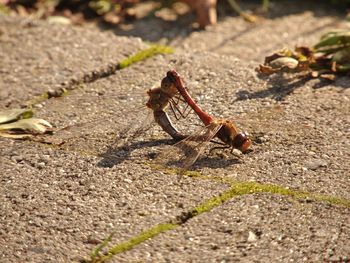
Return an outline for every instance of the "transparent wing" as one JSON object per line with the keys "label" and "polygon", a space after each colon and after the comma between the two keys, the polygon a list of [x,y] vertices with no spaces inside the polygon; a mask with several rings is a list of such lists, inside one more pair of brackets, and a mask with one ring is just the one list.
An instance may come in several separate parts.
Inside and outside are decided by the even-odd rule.
{"label": "transparent wing", "polygon": [[143,119],[142,119],[141,123],[136,123],[122,130],[116,137],[113,142],[110,143],[103,153],[99,154],[99,157],[102,157],[98,164],[99,166],[106,167],[112,167],[116,165],[125,160],[130,158],[132,153],[135,149],[135,147],[139,147],[139,145],[142,145],[142,136],[152,125],[153,115],[150,110],[148,115]]}
{"label": "transparent wing", "polygon": [[[47,102],[46,118],[57,127],[55,133],[49,138],[52,144],[59,145],[63,150],[78,152],[86,155],[97,156],[107,151],[112,147],[116,148],[131,141],[145,140],[148,134],[143,137],[141,135],[150,128],[153,122],[153,113],[145,104],[145,99],[148,95],[144,92],[135,95],[134,93],[116,94],[111,92],[102,94],[98,91],[93,91],[87,95],[85,91],[78,93],[79,92],[72,93],[65,97],[52,99]],[[135,138],[139,136],[142,138]]]}
{"label": "transparent wing", "polygon": [[131,124],[126,127],[118,134],[117,139],[119,142],[126,143],[131,142],[144,133],[149,130],[154,123],[152,111],[148,109],[144,109],[147,110],[147,114],[137,121],[132,122]]}
{"label": "transparent wing", "polygon": [[[149,114],[149,110],[145,105],[147,98],[145,93],[133,94],[131,95],[127,93],[126,94],[110,95],[105,96],[101,95],[85,95],[81,101],[82,104],[89,100],[88,108],[93,109],[85,113],[75,107],[69,112],[63,108],[62,113],[66,115],[70,114],[73,115],[70,122],[66,123],[68,118],[64,117],[65,121],[57,124],[58,128],[54,133],[65,142],[76,137],[80,137],[92,135],[99,137],[100,134],[111,133],[119,134],[124,133],[124,128],[121,132],[119,127],[129,127],[129,130],[134,128],[136,120]],[[70,95],[68,98],[62,98],[68,100],[74,100],[74,104],[79,104],[79,96]],[[79,121],[74,117],[79,114]],[[77,114],[71,112],[76,110]]]}
{"label": "transparent wing", "polygon": [[179,142],[165,149],[159,154],[155,160],[155,163],[167,166],[174,166],[184,168],[189,168],[198,158],[202,152],[203,152],[210,141],[217,133],[222,126],[221,124],[211,123],[211,124],[203,128],[195,134],[190,136]]}

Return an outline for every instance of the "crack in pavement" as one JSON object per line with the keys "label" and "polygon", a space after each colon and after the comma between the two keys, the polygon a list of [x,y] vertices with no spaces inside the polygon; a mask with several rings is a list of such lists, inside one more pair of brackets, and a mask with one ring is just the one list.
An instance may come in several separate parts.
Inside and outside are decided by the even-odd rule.
{"label": "crack in pavement", "polygon": [[164,232],[172,230],[179,226],[183,225],[193,218],[203,213],[208,212],[214,208],[219,207],[224,203],[235,197],[250,194],[268,193],[291,197],[294,199],[323,202],[333,205],[338,205],[350,208],[350,200],[333,196],[323,195],[297,190],[292,190],[282,186],[270,184],[265,184],[254,182],[238,182],[226,177],[214,176],[204,176],[197,172],[171,169],[167,172],[180,174],[184,176],[197,178],[201,180],[208,180],[230,184],[230,189],[223,192],[218,195],[213,197],[194,208],[188,211],[183,213],[172,220],[159,224],[132,237],[128,240],[113,246],[105,253],[101,253],[102,249],[107,246],[111,239],[113,233],[98,246],[91,254],[92,255],[90,259],[82,259],[80,263],[99,263],[104,262],[119,254],[131,249],[140,244]]}
{"label": "crack in pavement", "polygon": [[163,54],[170,54],[174,52],[173,48],[167,46],[152,44],[149,48],[143,49],[131,55],[115,64],[110,64],[105,68],[98,70],[94,70],[84,74],[81,78],[73,78],[63,83],[62,82],[62,87],[57,88],[54,90],[45,92],[42,94],[26,102],[27,107],[31,107],[52,97],[60,97],[67,94],[67,90],[73,90],[80,86],[84,84],[92,83],[100,79],[108,77],[114,74],[118,71],[128,67],[137,62],[143,61],[156,55]]}

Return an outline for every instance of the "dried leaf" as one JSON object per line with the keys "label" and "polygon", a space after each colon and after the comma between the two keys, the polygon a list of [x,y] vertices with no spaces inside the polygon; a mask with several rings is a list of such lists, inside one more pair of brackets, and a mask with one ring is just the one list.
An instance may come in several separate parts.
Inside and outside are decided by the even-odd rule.
{"label": "dried leaf", "polygon": [[335,77],[335,75],[333,74],[320,74],[319,77],[327,80],[334,81]]}
{"label": "dried leaf", "polygon": [[313,71],[310,73],[311,77],[316,78],[320,75],[319,74],[317,71]]}
{"label": "dried leaf", "polygon": [[280,57],[270,62],[269,65],[274,69],[279,69],[286,68],[293,69],[297,68],[298,64],[298,60],[295,59],[290,57]]}
{"label": "dried leaf", "polygon": [[47,20],[50,24],[54,24],[69,25],[71,24],[71,20],[69,18],[62,16],[49,16],[47,19]]}
{"label": "dried leaf", "polygon": [[260,64],[259,66],[260,67],[256,69],[257,72],[262,74],[265,75],[270,75],[276,72],[276,70],[269,66]]}
{"label": "dried leaf", "polygon": [[34,134],[41,134],[52,131],[52,127],[50,123],[42,119],[35,118],[31,118],[29,119],[22,119],[15,122],[0,125],[0,131],[4,132],[5,130],[9,133],[15,133],[22,132]]}
{"label": "dried leaf", "polygon": [[0,111],[0,124],[2,123],[6,123],[16,121],[20,119],[24,119],[31,118],[34,114],[32,110],[28,109],[12,109],[8,110]]}
{"label": "dried leaf", "polygon": [[32,137],[34,135],[30,134],[13,134],[0,132],[0,137],[14,139],[27,139]]}
{"label": "dried leaf", "polygon": [[298,46],[300,47],[296,47],[295,50],[294,54],[296,59],[298,59],[300,61],[306,61],[306,60],[310,61],[314,60],[314,50],[308,47],[302,46]]}

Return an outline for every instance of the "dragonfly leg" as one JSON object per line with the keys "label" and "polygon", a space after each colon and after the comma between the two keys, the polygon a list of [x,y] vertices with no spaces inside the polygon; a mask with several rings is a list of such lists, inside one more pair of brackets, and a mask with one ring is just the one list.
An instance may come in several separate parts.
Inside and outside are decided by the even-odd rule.
{"label": "dragonfly leg", "polygon": [[[171,109],[177,121],[178,120],[181,118],[185,118],[189,115],[190,111],[186,112],[189,106],[186,102],[186,105],[186,106],[184,110],[181,110],[179,107],[179,101],[181,101],[185,102],[185,101],[178,96],[176,100],[172,98],[170,99],[170,103]],[[178,114],[175,113],[177,112]]]}
{"label": "dragonfly leg", "polygon": [[171,99],[169,104],[170,104],[171,111],[172,111],[176,120],[179,120],[181,116],[177,116],[179,115],[175,112],[180,112],[176,104],[174,104],[173,99]]}

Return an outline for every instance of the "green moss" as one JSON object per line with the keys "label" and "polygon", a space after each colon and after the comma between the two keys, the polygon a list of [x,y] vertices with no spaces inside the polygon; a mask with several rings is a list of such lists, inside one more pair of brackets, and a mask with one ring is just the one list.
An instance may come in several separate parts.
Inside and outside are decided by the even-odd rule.
{"label": "green moss", "polygon": [[174,51],[171,47],[159,45],[152,45],[148,48],[140,51],[119,62],[118,65],[118,69],[123,69],[137,62],[143,61],[144,60],[155,55],[162,54],[169,54],[174,52]]}
{"label": "green moss", "polygon": [[[163,232],[171,230],[178,226],[183,224],[193,217],[209,211],[234,197],[249,194],[264,193],[268,193],[289,196],[299,199],[304,199],[308,198],[312,200],[326,202],[335,205],[339,205],[347,207],[350,207],[350,200],[340,198],[331,196],[319,195],[302,191],[288,189],[288,188],[276,185],[268,184],[263,184],[255,182],[236,182],[229,178],[222,177],[220,182],[230,182],[231,185],[230,189],[204,202],[190,211],[189,213],[184,213],[184,217],[179,217],[176,223],[170,223],[160,224],[148,230],[147,230],[136,236],[109,249],[107,253],[100,255],[100,250],[106,246],[110,240],[111,236],[106,239],[97,249],[95,249],[91,256],[91,260],[86,262],[104,262],[110,259],[115,255],[131,249],[137,245]],[[219,181],[220,177],[218,176],[211,177],[202,175],[198,172],[188,171],[184,173],[182,169],[181,172],[184,176],[195,177],[202,179]],[[180,170],[174,169],[166,169],[167,172],[178,174]]]}
{"label": "green moss", "polygon": [[48,99],[48,94],[47,92],[43,92],[43,93],[26,102],[27,107],[32,107],[36,104],[38,104]]}
{"label": "green moss", "polygon": [[198,215],[205,212],[209,211],[213,208],[218,206],[236,196],[258,193],[268,193],[289,196],[299,199],[304,199],[308,198],[315,201],[320,201],[328,203],[335,205],[339,205],[347,207],[350,207],[350,200],[345,199],[336,197],[323,195],[319,195],[311,193],[301,191],[293,190],[283,187],[275,185],[268,184],[264,184],[253,182],[243,182],[239,183],[233,183],[230,189],[224,192],[218,196],[212,198],[200,205],[195,208],[191,211],[191,217]]}
{"label": "green moss", "polygon": [[115,233],[116,232],[112,232],[96,249],[91,253],[91,261],[93,262],[97,260],[100,255],[100,254],[102,250],[103,249],[107,246],[112,239]]}
{"label": "green moss", "polygon": [[156,166],[161,170],[169,174],[176,174],[185,176],[190,177],[194,177],[203,180],[215,181],[215,182],[227,184],[231,186],[231,189],[217,197],[211,199],[202,205],[196,208],[192,212],[195,214],[199,214],[208,211],[214,207],[218,205],[235,196],[247,194],[262,193],[267,193],[283,195],[288,196],[299,199],[305,199],[307,198],[315,201],[319,201],[324,202],[335,205],[339,205],[347,207],[350,207],[350,200],[333,196],[321,195],[304,191],[293,190],[285,187],[271,184],[265,184],[254,182],[239,182],[227,177],[223,176],[206,176],[197,171],[187,171],[182,169],[170,168],[165,168],[161,166]]}
{"label": "green moss", "polygon": [[311,198],[315,200],[316,201],[320,201],[330,203],[330,204],[344,206],[350,208],[350,200],[347,199],[330,196],[322,195],[311,195]]}
{"label": "green moss", "polygon": [[[168,223],[164,223],[166,224],[160,224],[150,229],[145,231],[134,237],[111,248],[108,251],[105,255],[98,257],[96,257],[96,252],[89,262],[94,263],[98,263],[105,262],[110,259],[115,255],[126,251],[131,249],[137,245],[165,231],[171,230],[178,226],[179,225]],[[98,247],[98,248],[104,245],[105,241]]]}
{"label": "green moss", "polygon": [[220,205],[226,201],[232,198],[237,195],[238,195],[234,190],[233,192],[231,188],[230,190],[224,192],[218,196],[214,197],[210,199],[204,203],[198,206],[194,209],[191,211],[192,217],[198,215],[202,213],[207,212],[216,207]]}
{"label": "green moss", "polygon": [[[81,88],[84,83],[89,83],[94,81],[100,78],[105,77],[113,73],[117,70],[123,69],[137,62],[142,61],[153,56],[160,54],[169,54],[175,52],[172,48],[168,46],[156,45],[150,45],[150,47],[146,49],[140,51],[134,54],[119,62],[116,67],[111,71],[113,72],[108,72],[104,74],[101,73],[101,76],[96,77],[96,79],[87,77],[85,80],[83,76],[83,78],[73,83],[70,88],[71,90],[74,89]],[[26,102],[27,107],[31,107],[36,104],[43,102],[49,98],[48,92],[45,92],[38,96],[37,96],[30,100]],[[69,95],[67,90],[60,96],[65,96]]]}
{"label": "green moss", "polygon": [[182,174],[185,176],[190,177],[194,177],[201,178],[202,176],[200,172],[196,171],[186,171]]}
{"label": "green moss", "polygon": [[281,186],[269,184],[263,184],[255,182],[243,182],[239,183],[233,183],[231,187],[231,191],[236,195],[250,194],[257,193],[267,193],[283,195],[288,196],[299,199],[305,199],[307,198],[315,201],[319,201],[324,202],[335,205],[339,205],[347,207],[350,207],[350,200],[343,198],[325,195],[321,195],[304,191],[292,190]]}

